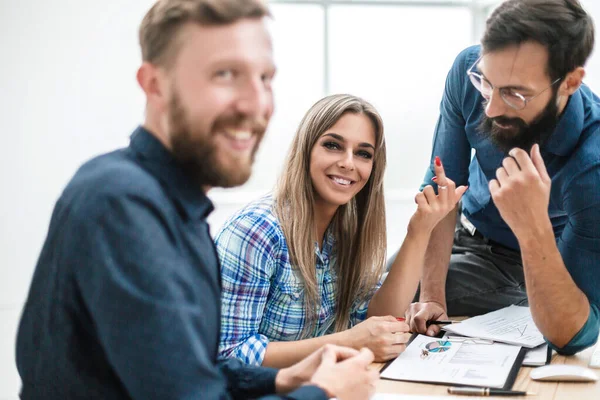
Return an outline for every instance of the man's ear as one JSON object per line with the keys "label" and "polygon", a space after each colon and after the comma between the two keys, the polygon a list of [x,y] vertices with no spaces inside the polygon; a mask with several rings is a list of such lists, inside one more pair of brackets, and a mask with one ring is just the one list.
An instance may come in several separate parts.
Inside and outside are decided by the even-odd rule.
{"label": "man's ear", "polygon": [[166,75],[162,69],[148,62],[144,62],[137,71],[136,78],[141,88],[145,93],[147,105],[153,109],[159,111],[165,109],[167,105],[166,80]]}
{"label": "man's ear", "polygon": [[566,76],[560,87],[559,92],[560,95],[569,96],[573,94],[574,92],[578,90],[581,85],[586,73],[584,67],[577,67],[576,69],[566,75]]}

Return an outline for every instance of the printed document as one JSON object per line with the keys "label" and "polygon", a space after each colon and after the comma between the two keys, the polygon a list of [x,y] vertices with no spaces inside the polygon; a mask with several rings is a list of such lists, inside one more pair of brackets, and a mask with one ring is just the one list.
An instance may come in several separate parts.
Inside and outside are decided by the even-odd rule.
{"label": "printed document", "polygon": [[442,329],[452,333],[475,338],[487,339],[500,342],[531,348],[539,346],[545,343],[542,335],[534,323],[529,307],[523,307],[511,305],[511,306],[479,316],[468,319],[460,323],[446,326]]}
{"label": "printed document", "polygon": [[404,352],[381,372],[381,378],[397,380],[423,382],[478,386],[496,388],[503,388],[511,376],[511,372],[522,347],[490,342],[483,344],[470,338],[453,339],[443,338],[434,338],[423,335],[417,335]]}

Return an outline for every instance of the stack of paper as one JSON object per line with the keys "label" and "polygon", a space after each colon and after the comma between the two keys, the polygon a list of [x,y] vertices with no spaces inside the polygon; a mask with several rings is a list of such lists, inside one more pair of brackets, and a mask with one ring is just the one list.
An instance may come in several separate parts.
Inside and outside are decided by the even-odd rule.
{"label": "stack of paper", "polygon": [[525,356],[523,363],[524,366],[543,366],[549,362],[548,347],[546,343],[535,348],[528,350]]}
{"label": "stack of paper", "polygon": [[544,339],[534,322],[529,307],[521,307],[513,305],[484,315],[471,318],[460,323],[446,326],[443,329],[449,332],[464,336],[475,338],[488,339],[493,341],[522,346],[530,349],[541,345],[545,343]]}

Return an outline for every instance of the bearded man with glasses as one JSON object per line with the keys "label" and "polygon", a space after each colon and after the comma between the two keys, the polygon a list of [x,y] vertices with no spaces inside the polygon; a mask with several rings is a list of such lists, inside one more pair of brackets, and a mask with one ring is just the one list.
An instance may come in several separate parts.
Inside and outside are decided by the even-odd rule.
{"label": "bearded man with glasses", "polygon": [[600,99],[582,81],[585,75],[584,65],[594,46],[594,28],[592,20],[577,0],[508,0],[499,6],[488,19],[481,45],[468,48],[459,55],[448,75],[433,143],[432,159],[422,186],[433,184],[439,193],[447,189],[444,176],[433,182],[433,162],[443,162],[447,176],[459,185],[469,185],[461,205],[435,228],[430,241],[419,292],[406,314],[412,330],[431,335],[439,333],[437,325],[427,326],[426,320],[445,319],[450,315],[478,315],[513,304],[530,306],[534,321],[552,348],[563,354],[573,354],[595,344],[600,326]]}

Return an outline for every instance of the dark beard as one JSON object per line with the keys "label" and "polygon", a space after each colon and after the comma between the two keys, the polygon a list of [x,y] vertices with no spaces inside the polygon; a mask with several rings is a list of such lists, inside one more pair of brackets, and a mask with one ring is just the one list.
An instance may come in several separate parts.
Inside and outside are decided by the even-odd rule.
{"label": "dark beard", "polygon": [[[557,101],[557,92],[555,92],[548,104],[536,118],[529,124],[520,118],[509,118],[502,116],[490,118],[483,112],[478,128],[478,132],[485,137],[490,139],[492,143],[502,151],[506,153],[516,147],[529,152],[533,145],[537,143],[541,146],[545,143],[552,134],[559,120]],[[493,121],[505,126],[512,126],[514,129],[509,133],[495,126]],[[487,101],[483,105],[485,110]]]}
{"label": "dark beard", "polygon": [[[201,186],[219,187],[228,188],[242,185],[250,178],[251,168],[237,168],[233,171],[226,168],[218,162],[216,148],[211,133],[220,127],[249,126],[248,118],[240,115],[230,115],[219,118],[208,132],[200,132],[194,129],[176,91],[174,93],[169,105],[169,120],[172,154],[186,173]],[[258,146],[266,128],[266,123],[252,121],[251,126],[253,131],[257,133],[258,139],[250,159],[253,163]]]}

